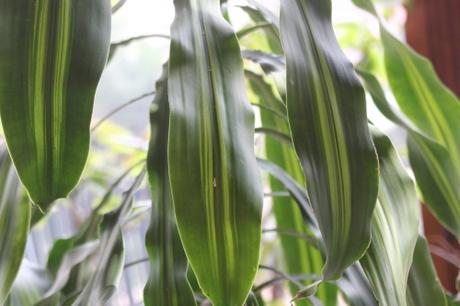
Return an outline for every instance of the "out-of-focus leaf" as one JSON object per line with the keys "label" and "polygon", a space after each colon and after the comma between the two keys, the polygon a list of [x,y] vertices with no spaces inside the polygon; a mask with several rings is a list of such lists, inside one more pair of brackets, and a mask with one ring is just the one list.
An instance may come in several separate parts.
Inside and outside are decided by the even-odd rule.
{"label": "out-of-focus leaf", "polygon": [[338,286],[340,287],[345,296],[347,301],[350,306],[377,306],[378,304],[375,298],[368,280],[364,273],[360,264],[356,263],[349,267],[345,270],[342,278],[337,281]]}
{"label": "out-of-focus leaf", "polygon": [[[39,267],[25,258],[22,263],[19,272],[11,290],[11,292],[5,305],[6,306],[28,306],[33,305],[42,299],[44,294],[51,284],[51,280],[47,271],[41,267]],[[52,303],[45,306],[54,306]]]}
{"label": "out-of-focus leaf", "polygon": [[101,222],[103,221],[106,214],[110,214],[120,206],[116,206],[109,209],[107,207],[114,191],[127,176],[145,160],[141,160],[125,171],[112,183],[103,197],[93,211],[91,215],[76,234],[68,238],[56,240],[49,253],[46,267],[51,279],[51,285],[47,287],[47,290],[40,296],[41,300],[37,305],[60,305],[65,302],[69,302],[69,298],[78,294],[91,276],[88,272],[93,269],[93,261],[94,255],[98,249],[95,241],[99,242]]}
{"label": "out-of-focus leaf", "polygon": [[[389,83],[400,108],[414,126],[430,139],[411,137],[409,145],[409,155],[412,168],[424,199],[430,209],[441,222],[459,239],[460,235],[460,178],[460,101],[438,78],[430,62],[398,40],[387,30],[379,19],[381,37],[384,49],[386,69]],[[378,18],[377,11],[370,0],[352,0],[355,4]],[[445,175],[442,170],[450,168],[451,175]]]}
{"label": "out-of-focus leaf", "polygon": [[60,264],[58,269],[55,273],[53,284],[51,286],[44,295],[47,300],[51,295],[55,299],[55,295],[60,292],[60,291],[67,283],[71,274],[72,269],[77,265],[85,260],[89,256],[94,253],[97,249],[99,242],[98,240],[92,240],[76,246],[65,253],[61,261],[59,261]]}
{"label": "out-of-focus leaf", "polygon": [[375,295],[380,305],[385,306],[397,305],[406,306],[406,294],[407,282],[415,246],[418,237],[419,215],[419,208],[414,183],[408,175],[389,138],[374,129],[373,136],[378,155],[380,168],[380,181],[378,199],[372,221],[372,236],[371,243],[365,255],[360,261],[365,272],[371,284]]}
{"label": "out-of-focus leaf", "polygon": [[423,237],[419,236],[417,242],[414,252],[413,261],[410,270],[407,289],[406,291],[407,301],[407,305],[412,306],[428,306],[437,305],[442,306],[446,305],[446,298],[439,280],[437,276],[426,240]]}
{"label": "out-of-focus leaf", "polygon": [[81,291],[77,296],[73,297],[71,305],[75,306],[98,305],[104,305],[106,301],[110,298],[116,289],[122,274],[125,260],[125,252],[123,239],[121,229],[128,216],[132,205],[134,194],[142,183],[146,172],[144,168],[136,178],[133,184],[125,194],[122,202],[120,206],[115,212],[105,215],[101,225],[101,236],[97,252],[96,253],[97,262],[95,270],[84,285]]}
{"label": "out-of-focus leaf", "polygon": [[246,97],[241,54],[236,36],[220,12],[218,0],[175,0],[176,17],[171,29],[172,42],[170,54],[168,88],[171,112],[168,151],[169,173],[179,233],[191,266],[205,295],[209,297],[215,306],[232,305],[242,305],[246,299],[256,274],[259,258],[262,197],[262,186],[253,150],[254,116]]}
{"label": "out-of-focus leaf", "polygon": [[[407,130],[408,136],[407,144],[409,149],[409,159],[416,175],[417,182],[422,192],[425,201],[439,219],[443,220],[447,227],[448,223],[452,229],[456,228],[459,224],[455,210],[455,206],[445,205],[445,203],[455,203],[460,200],[460,194],[457,187],[460,181],[460,177],[447,150],[428,135],[416,127],[402,114],[389,103],[385,96],[385,94],[378,81],[373,75],[365,71],[358,70],[365,83],[367,89],[371,95],[378,109],[389,119]],[[429,203],[437,203],[439,206],[430,205]]]}
{"label": "out-of-focus leaf", "polygon": [[285,58],[274,54],[266,53],[261,51],[247,50],[243,50],[242,55],[244,58],[249,60],[260,65],[263,70],[267,75],[273,72],[283,71],[285,68]]}
{"label": "out-of-focus leaf", "polygon": [[[310,244],[306,241],[293,236],[281,235],[280,238],[283,250],[284,258],[288,273],[292,275],[299,274],[321,274],[321,269],[323,265],[323,259],[320,251],[316,249],[317,246]],[[313,233],[318,234],[317,225],[311,221],[306,223],[295,200],[288,197],[273,197],[273,210],[276,220],[278,230],[290,230],[299,234],[303,233],[307,236]],[[265,146],[267,158],[275,164],[281,166],[291,178],[295,179],[299,187],[304,184],[304,177],[299,163],[292,146],[290,136],[288,143],[282,143],[266,136],[265,141]],[[257,97],[259,103],[273,109],[279,104],[285,104],[277,98],[271,86],[265,81],[263,77],[254,73],[247,72],[246,77],[252,90]],[[272,127],[289,135],[290,131],[288,126],[287,117],[281,117],[268,112],[261,112],[263,126]],[[318,296],[329,305],[333,306],[337,298],[336,294],[328,294],[331,290],[325,286],[318,291]],[[276,177],[270,176],[270,186],[273,193],[284,189],[282,184]],[[298,290],[296,286],[290,284],[291,292],[294,296]],[[259,164],[265,163],[264,168],[266,169],[270,167],[267,161],[260,160]],[[309,301],[299,301],[297,305],[309,305]],[[305,286],[311,283],[311,281],[303,281]],[[310,224],[315,227],[310,229]],[[304,203],[307,199],[305,196]]]}
{"label": "out-of-focus leaf", "polygon": [[144,290],[144,302],[146,306],[166,305],[170,306],[195,305],[195,299],[187,278],[187,260],[177,231],[169,182],[167,159],[167,151],[169,116],[167,68],[165,64],[163,75],[156,85],[157,95],[152,104],[150,112],[151,135],[147,163],[148,174],[152,196],[152,204],[150,226],[146,236],[146,246],[150,259],[150,277]]}
{"label": "out-of-focus leaf", "polygon": [[25,194],[22,189],[17,175],[7,151],[4,145],[0,150],[0,305],[3,305],[19,270],[26,244],[29,230],[31,214],[31,208]]}
{"label": "out-of-focus leaf", "polygon": [[118,42],[113,43],[110,45],[110,49],[107,62],[110,62],[115,54],[120,48],[125,47],[131,44],[132,43],[152,38],[160,38],[167,39],[171,38],[167,35],[163,34],[147,34],[149,35],[144,35],[132,37],[129,38]]}
{"label": "out-of-focus leaf", "polygon": [[8,147],[19,176],[26,188],[32,200],[45,211],[56,198],[66,197],[78,182],[87,159],[89,144],[89,131],[95,90],[106,61],[110,38],[110,0],[59,1],[39,0],[34,1],[22,0],[0,0],[0,36],[2,40],[0,47],[0,115]]}
{"label": "out-of-focus leaf", "polygon": [[239,6],[250,18],[255,24],[267,24],[271,26],[263,27],[263,31],[267,40],[268,45],[272,51],[276,54],[282,54],[283,52],[279,36],[279,22],[276,16],[267,9],[261,4],[258,1],[248,1],[251,6],[243,5]]}
{"label": "out-of-focus leaf", "polygon": [[374,148],[367,124],[364,91],[356,77],[352,66],[338,46],[331,24],[331,4],[329,0],[286,0],[281,2],[281,37],[286,56],[287,68],[287,107],[294,144],[306,177],[308,193],[324,240],[327,258],[323,271],[324,280],[337,280],[346,268],[363,255],[370,242],[370,226],[372,213],[375,205],[378,187],[377,160]]}
{"label": "out-of-focus leaf", "polygon": [[310,206],[308,196],[307,194],[298,183],[281,168],[272,162],[267,160],[259,159],[257,160],[260,167],[271,174],[274,177],[283,185],[297,203],[303,216],[305,221],[309,223],[311,229],[315,228],[316,224],[317,224],[312,210]]}

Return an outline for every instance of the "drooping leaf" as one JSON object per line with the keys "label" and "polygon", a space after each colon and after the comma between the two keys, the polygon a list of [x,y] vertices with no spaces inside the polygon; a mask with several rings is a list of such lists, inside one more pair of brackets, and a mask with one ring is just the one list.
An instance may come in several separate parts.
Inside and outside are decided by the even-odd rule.
{"label": "drooping leaf", "polygon": [[397,305],[406,306],[406,294],[407,282],[415,246],[418,237],[419,217],[419,208],[414,184],[407,173],[389,138],[374,129],[373,136],[378,155],[380,167],[380,181],[378,199],[372,221],[372,236],[371,243],[365,255],[360,261],[365,272],[371,284],[375,295],[380,305],[385,306]]}
{"label": "drooping leaf", "polygon": [[353,68],[338,46],[331,24],[331,4],[329,0],[287,0],[281,2],[281,35],[287,63],[287,107],[294,145],[304,171],[307,182],[307,188],[325,244],[327,259],[323,271],[324,280],[338,279],[345,268],[362,256],[370,242],[370,222],[376,199],[378,183],[377,168],[377,159],[367,125],[364,91],[355,75]]}
{"label": "drooping leaf", "polygon": [[0,150],[0,305],[3,305],[13,284],[20,267],[26,244],[29,230],[31,214],[31,207],[21,186],[15,170],[5,147],[3,146]]}
{"label": "drooping leaf", "polygon": [[[429,139],[414,137],[409,138],[413,142],[409,144],[410,161],[420,190],[427,205],[437,218],[458,238],[460,237],[460,190],[457,186],[460,182],[460,119],[460,101],[438,78],[430,62],[394,37],[385,27],[380,19],[380,33],[384,49],[385,65],[389,83],[400,109],[413,125]],[[356,5],[378,17],[378,13],[370,0],[352,0]],[[451,168],[452,175],[449,180],[442,172],[441,168]]]}
{"label": "drooping leaf", "polygon": [[446,298],[441,284],[436,274],[436,271],[433,264],[427,242],[422,236],[419,236],[417,242],[414,253],[413,260],[410,270],[407,289],[406,291],[407,301],[407,305],[412,306],[428,306],[437,305],[442,306],[446,305]]}
{"label": "drooping leaf", "polygon": [[254,115],[246,97],[241,54],[235,34],[220,13],[219,0],[175,0],[176,16],[171,31],[172,40],[170,55],[168,87],[171,115],[168,150],[169,172],[178,228],[188,258],[202,290],[216,306],[243,304],[250,290],[257,268],[259,258],[262,193],[262,186],[253,150]]}
{"label": "drooping leaf", "polygon": [[58,198],[67,196],[78,182],[87,158],[89,143],[89,131],[95,90],[106,61],[110,37],[110,0],[61,1],[55,0],[1,0],[0,5],[0,36],[2,40],[0,47],[0,115],[9,150],[19,176],[26,188],[32,200],[46,210],[51,202]]}
{"label": "drooping leaf", "polygon": [[157,82],[156,89],[157,94],[152,104],[150,112],[151,136],[147,164],[148,173],[152,198],[152,204],[150,226],[146,236],[146,246],[150,259],[150,277],[144,290],[144,302],[146,306],[166,305],[170,306],[195,305],[195,299],[187,278],[187,260],[177,231],[169,182],[167,159],[167,151],[169,116],[169,111],[167,71],[164,71],[161,79]]}

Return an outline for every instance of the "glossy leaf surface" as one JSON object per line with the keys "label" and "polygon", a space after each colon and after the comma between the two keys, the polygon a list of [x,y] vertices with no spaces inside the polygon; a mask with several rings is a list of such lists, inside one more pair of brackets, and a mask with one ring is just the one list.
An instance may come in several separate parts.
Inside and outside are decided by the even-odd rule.
{"label": "glossy leaf surface", "polygon": [[1,0],[0,5],[0,36],[2,40],[0,47],[0,115],[9,150],[19,176],[26,188],[32,200],[46,210],[51,202],[60,197],[66,197],[78,182],[88,155],[90,122],[96,87],[105,64],[109,47],[111,10],[109,0],[60,1],[56,0]]}
{"label": "glossy leaf surface", "polygon": [[150,259],[150,277],[144,291],[144,302],[146,306],[166,305],[170,306],[195,305],[195,299],[187,279],[187,260],[177,231],[169,182],[167,159],[167,150],[169,115],[169,111],[167,87],[167,75],[165,71],[156,86],[156,97],[152,104],[150,112],[151,136],[147,162],[147,167],[152,197],[152,210],[149,230],[146,237],[146,246]]}
{"label": "glossy leaf surface", "polygon": [[249,292],[257,270],[259,255],[262,196],[262,185],[253,150],[254,117],[246,96],[241,55],[237,40],[230,26],[221,15],[218,0],[175,0],[176,15],[171,31],[172,40],[170,54],[168,89],[171,112],[168,151],[169,173],[179,233],[191,266],[205,295],[209,297],[216,306],[239,306],[243,304]]}
{"label": "glossy leaf surface", "polygon": [[287,0],[281,2],[281,36],[286,57],[287,69],[287,104],[289,120],[294,144],[305,174],[309,196],[325,243],[327,259],[323,271],[323,279],[328,280],[338,279],[347,267],[362,256],[370,242],[370,222],[376,199],[378,186],[377,167],[377,159],[367,125],[364,91],[356,77],[352,66],[338,46],[331,24],[331,3],[327,0]]}

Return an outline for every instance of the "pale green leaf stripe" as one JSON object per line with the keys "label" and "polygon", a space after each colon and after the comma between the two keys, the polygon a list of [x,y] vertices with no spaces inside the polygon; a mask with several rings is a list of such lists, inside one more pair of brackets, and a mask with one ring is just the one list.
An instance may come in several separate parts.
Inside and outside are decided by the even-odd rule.
{"label": "pale green leaf stripe", "polygon": [[179,233],[191,266],[205,295],[209,297],[215,306],[242,306],[249,292],[257,269],[259,258],[262,196],[262,185],[253,150],[254,116],[246,97],[242,61],[237,39],[230,26],[221,15],[218,0],[175,0],[176,17],[171,29],[172,38],[170,56],[168,88],[171,115],[168,150],[170,180]]}
{"label": "pale green leaf stripe", "polygon": [[150,226],[146,236],[146,246],[150,259],[150,276],[144,291],[144,302],[146,306],[155,306],[166,305],[171,306],[196,305],[193,293],[186,277],[187,273],[187,260],[177,231],[169,182],[167,162],[167,150],[169,115],[169,111],[167,87],[167,65],[165,65],[163,75],[157,83],[156,88],[156,96],[152,104],[150,112],[151,135],[147,161],[147,167],[152,197],[152,205]]}
{"label": "pale green leaf stripe", "polygon": [[389,138],[377,131],[373,131],[374,141],[378,153],[380,168],[380,179],[378,199],[373,216],[371,243],[365,255],[360,261],[366,274],[369,279],[376,298],[381,306],[406,306],[406,291],[408,276],[411,265],[413,253],[418,236],[419,216],[419,208],[414,184],[407,173]]}
{"label": "pale green leaf stripe", "polygon": [[[419,160],[411,159],[411,163],[418,185],[427,204],[444,225],[458,237],[460,237],[460,194],[457,187],[460,179],[460,101],[438,78],[430,62],[402,43],[390,34],[379,19],[381,36],[385,54],[385,62],[389,83],[400,108],[418,130],[422,131],[424,137],[415,136],[413,140],[419,145],[409,145],[409,151],[418,150],[419,152],[409,152],[413,156],[419,155]],[[373,4],[370,0],[352,0],[355,4],[379,18]],[[453,180],[446,180],[446,176],[438,171],[438,169],[452,167],[451,171]],[[446,151],[442,160],[436,160],[440,155],[436,156],[434,152],[442,149],[432,148],[439,144]],[[449,212],[453,213],[454,217],[448,218],[443,217]],[[444,192],[448,192],[443,196],[437,197]]]}
{"label": "pale green leaf stripe", "polygon": [[23,257],[30,225],[31,209],[25,193],[21,186],[15,170],[12,164],[6,148],[2,146],[0,154],[0,305],[3,305],[12,286],[18,272]]}
{"label": "pale green leaf stripe", "polygon": [[327,258],[323,273],[323,279],[330,280],[339,278],[344,269],[362,256],[370,242],[370,223],[378,189],[377,160],[367,124],[364,91],[354,73],[353,68],[338,46],[331,24],[331,2],[322,0],[287,0],[281,2],[281,36],[286,56],[287,68],[287,106],[294,144],[305,173],[309,195],[324,239]]}
{"label": "pale green leaf stripe", "polygon": [[460,190],[456,187],[460,185],[460,174],[457,172],[449,153],[445,148],[428,135],[416,127],[397,110],[392,107],[386,98],[384,93],[377,79],[371,74],[365,71],[358,70],[365,83],[366,87],[380,111],[390,120],[406,129],[408,133],[408,140],[407,142],[410,162],[425,202],[437,218],[455,235],[460,236],[460,194]]}
{"label": "pale green leaf stripe", "polygon": [[77,184],[86,161],[89,145],[89,129],[95,90],[107,58],[110,36],[110,0],[104,0],[39,0],[35,1],[21,0],[0,0],[0,35],[2,39],[0,50],[0,113],[8,147],[20,178],[27,189],[32,200],[44,209],[56,198],[65,197]]}
{"label": "pale green leaf stripe", "polygon": [[447,305],[446,298],[441,284],[436,274],[436,271],[432,261],[427,241],[421,236],[419,236],[416,245],[409,275],[408,284],[406,292],[408,306],[431,306],[436,305],[443,306]]}

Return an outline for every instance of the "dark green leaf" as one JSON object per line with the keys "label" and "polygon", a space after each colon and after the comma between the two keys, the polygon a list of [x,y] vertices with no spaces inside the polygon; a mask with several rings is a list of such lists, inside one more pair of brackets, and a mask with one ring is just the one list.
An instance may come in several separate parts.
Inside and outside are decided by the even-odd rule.
{"label": "dark green leaf", "polygon": [[[177,231],[169,182],[167,162],[167,151],[169,116],[167,71],[166,70],[156,86],[157,95],[152,104],[150,112],[151,135],[147,163],[148,174],[152,196],[151,222],[146,238],[146,246],[150,259],[150,277],[144,291],[144,302],[146,306],[166,305],[170,306],[195,305],[195,299],[187,279],[187,260]],[[167,70],[167,64],[164,69]]]}
{"label": "dark green leaf", "polygon": [[106,61],[110,38],[110,0],[55,1],[41,0],[32,1],[24,0],[1,0],[0,5],[0,36],[2,40],[0,47],[0,115],[9,150],[21,180],[27,189],[32,200],[46,211],[51,202],[60,197],[66,197],[78,182],[87,159],[89,144],[89,131],[95,90]]}
{"label": "dark green leaf", "polygon": [[170,180],[179,232],[191,266],[205,295],[209,297],[216,306],[243,304],[251,288],[256,272],[259,258],[262,197],[262,185],[253,150],[254,116],[246,97],[241,54],[236,36],[220,12],[218,0],[175,0],[176,15],[171,31],[172,41],[170,55],[168,89],[171,110],[168,155]]}
{"label": "dark green leaf", "polygon": [[287,106],[293,141],[307,180],[307,188],[325,244],[327,259],[323,271],[324,280],[338,279],[347,267],[362,256],[370,243],[370,224],[378,190],[377,159],[367,125],[364,91],[355,75],[353,68],[338,46],[331,23],[331,0],[283,0],[281,4],[281,36],[286,56],[287,68]]}

